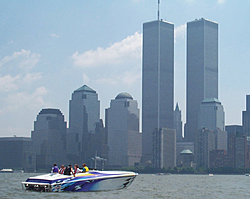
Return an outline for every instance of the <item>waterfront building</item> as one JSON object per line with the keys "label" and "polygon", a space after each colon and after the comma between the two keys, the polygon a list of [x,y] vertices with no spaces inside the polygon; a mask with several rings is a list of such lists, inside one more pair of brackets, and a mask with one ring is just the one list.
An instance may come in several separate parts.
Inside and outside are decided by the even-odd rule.
{"label": "waterfront building", "polygon": [[33,172],[35,169],[35,157],[33,151],[32,143],[31,138],[27,137],[19,137],[13,136],[15,137],[1,137],[0,140],[0,169],[5,169],[20,170],[24,171]]}
{"label": "waterfront building", "polygon": [[205,168],[209,168],[209,154],[212,150],[216,149],[216,135],[214,131],[206,128],[201,128],[203,129],[198,130],[195,135],[195,138],[194,158],[196,165],[197,168],[203,167]]}
{"label": "waterfront building", "polygon": [[174,112],[174,120],[173,129],[177,130],[176,131],[176,138],[177,142],[181,142],[183,141],[182,130],[182,126],[181,111],[180,111],[178,103],[177,102]]}
{"label": "waterfront building", "polygon": [[36,157],[36,170],[44,171],[48,171],[51,169],[51,165],[55,163],[59,165],[61,164],[65,164],[66,158],[66,138],[67,126],[65,121],[64,116],[59,109],[47,108],[49,109],[42,109],[37,116],[36,120],[34,123],[34,129],[31,133],[31,137],[33,145],[33,150]]}
{"label": "waterfront building", "polygon": [[229,133],[228,136],[228,153],[227,158],[225,162],[225,167],[238,168],[247,168],[248,166],[248,160],[249,158],[247,157],[248,151],[247,140],[247,136],[244,134],[237,132],[233,133]]}
{"label": "waterfront building", "polygon": [[225,158],[227,154],[226,150],[221,150],[218,149],[210,151],[210,155],[209,156],[210,159],[209,164],[209,168],[220,168],[224,167]]}
{"label": "waterfront building", "polygon": [[98,99],[98,94],[91,88],[86,85],[79,88],[72,93],[72,97],[69,103],[69,128],[67,136],[67,154],[71,161],[80,164],[89,157],[89,153],[87,150],[87,146],[89,135],[95,133],[96,124],[100,122],[100,102]]}
{"label": "waterfront building", "polygon": [[110,108],[106,109],[106,116],[105,120],[106,124],[108,139],[108,166],[133,166],[139,163],[141,159],[141,133],[139,133],[139,110],[137,101],[133,99],[133,97],[129,94],[124,92],[117,95],[115,99],[111,100]]}
{"label": "waterfront building", "polygon": [[184,149],[186,150],[182,150],[178,156],[177,166],[179,167],[183,167],[188,168],[188,167],[192,167],[196,166],[194,164],[194,156],[193,152],[188,149]]}
{"label": "waterfront building", "polygon": [[234,148],[235,155],[234,159],[235,167],[236,168],[247,168],[247,136],[243,134],[236,133],[236,134],[234,138],[235,145],[234,143],[235,149]]}
{"label": "waterfront building", "polygon": [[162,128],[160,129],[155,129],[153,133],[153,167],[156,168],[170,168],[168,167],[174,168],[176,165],[176,132],[174,129]]}
{"label": "waterfront building", "polygon": [[[194,155],[194,142],[176,142],[176,157],[177,161],[180,154],[183,150],[190,150]],[[177,163],[178,165],[178,162]]]}
{"label": "waterfront building", "polygon": [[174,88],[174,24],[161,20],[148,22],[143,24],[143,46],[142,89],[142,152],[143,156],[142,161],[144,163],[152,163],[152,134],[155,129],[159,129],[164,127],[172,129],[173,127],[173,110]]}
{"label": "waterfront building", "polygon": [[227,149],[228,154],[227,159],[227,161],[228,167],[232,167],[233,169],[234,165],[234,148],[235,150],[234,143],[234,135],[235,137],[236,133],[243,134],[243,126],[241,125],[229,125],[225,126],[225,127],[227,134],[227,144],[228,142]]}
{"label": "waterfront building", "polygon": [[198,114],[200,105],[204,99],[210,98],[214,98],[218,99],[218,23],[202,18],[187,23],[187,76],[186,117],[186,122],[184,131],[185,135],[184,136],[186,141],[193,142],[195,134],[198,129]]}

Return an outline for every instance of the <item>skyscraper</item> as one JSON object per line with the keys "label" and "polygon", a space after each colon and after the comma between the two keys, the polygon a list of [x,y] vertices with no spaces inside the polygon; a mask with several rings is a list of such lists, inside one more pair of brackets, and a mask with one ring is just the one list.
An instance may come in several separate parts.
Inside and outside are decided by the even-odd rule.
{"label": "skyscraper", "polygon": [[155,21],[149,22],[143,24],[143,58],[142,81],[142,148],[143,162],[152,162],[152,134],[154,130],[164,127],[173,129],[173,108],[174,86],[174,24],[160,20]]}
{"label": "skyscraper", "polygon": [[65,164],[66,158],[66,138],[67,126],[64,120],[64,116],[59,109],[42,109],[37,116],[37,118],[34,124],[34,131],[31,132],[31,136],[33,145],[33,150],[36,157],[36,168],[37,170],[41,169],[50,170],[53,163],[61,164]]}
{"label": "skyscraper", "polygon": [[200,106],[198,117],[198,129],[207,128],[211,130],[215,130],[219,129],[222,131],[226,130],[225,129],[225,115],[223,107],[221,103],[218,99],[212,98],[207,99],[203,100]]}
{"label": "skyscraper", "polygon": [[242,114],[243,133],[247,135],[248,136],[250,136],[250,95],[247,95],[246,98],[246,111],[243,111]]}
{"label": "skyscraper", "polygon": [[139,111],[137,101],[133,99],[131,95],[127,93],[119,93],[113,101],[111,99],[110,108],[106,109],[106,125],[108,133],[108,149],[109,147],[108,156],[108,161],[109,165],[114,166],[134,166],[134,164],[140,162],[141,154],[141,133],[139,133]]}
{"label": "skyscraper", "polygon": [[67,151],[70,158],[75,161],[81,163],[86,157],[86,148],[88,135],[95,132],[95,128],[97,123],[99,123],[100,119],[100,102],[98,99],[98,94],[92,89],[86,85],[84,85],[73,92],[72,97],[69,103],[69,131],[67,141],[68,141],[67,146]]}
{"label": "skyscraper", "polygon": [[202,18],[197,20],[187,23],[187,79],[186,114],[185,137],[186,141],[193,142],[195,133],[198,129],[198,112],[202,101],[207,98],[218,98],[218,23]]}
{"label": "skyscraper", "polygon": [[178,142],[182,142],[183,140],[182,131],[182,127],[181,112],[179,109],[179,106],[177,102],[174,112],[174,116],[173,121],[174,119],[173,128],[174,129],[176,130],[176,141]]}

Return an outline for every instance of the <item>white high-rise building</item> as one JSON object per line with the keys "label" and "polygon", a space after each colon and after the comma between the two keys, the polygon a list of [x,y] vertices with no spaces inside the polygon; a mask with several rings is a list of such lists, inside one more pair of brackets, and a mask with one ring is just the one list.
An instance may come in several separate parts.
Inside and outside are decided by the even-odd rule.
{"label": "white high-rise building", "polygon": [[139,111],[137,101],[133,99],[131,95],[125,92],[118,94],[114,100],[111,99],[110,108],[106,109],[106,116],[105,120],[108,137],[108,149],[109,147],[108,156],[108,164],[111,166],[134,166],[134,164],[140,162],[141,154],[141,133],[139,133]]}
{"label": "white high-rise building", "polygon": [[203,100],[200,106],[200,108],[198,116],[198,128],[199,130],[205,128],[214,131],[215,135],[215,148],[218,149],[222,149],[227,150],[227,133],[225,130],[225,116],[224,109],[221,103],[218,99],[214,98],[209,98],[204,100]]}
{"label": "white high-rise building", "polygon": [[215,130],[220,129],[221,131],[225,131],[225,115],[223,107],[221,103],[218,99],[214,98],[209,98],[204,100],[203,100],[200,106],[200,108],[198,116],[199,120],[198,125],[198,129],[207,128],[211,130]]}

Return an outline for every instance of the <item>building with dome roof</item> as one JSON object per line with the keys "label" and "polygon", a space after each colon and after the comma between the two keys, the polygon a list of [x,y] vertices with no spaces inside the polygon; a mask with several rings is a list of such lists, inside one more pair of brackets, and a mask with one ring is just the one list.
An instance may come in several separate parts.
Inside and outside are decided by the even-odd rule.
{"label": "building with dome roof", "polygon": [[118,94],[115,99],[129,99],[133,100],[133,98],[129,93],[123,92],[119,94]]}
{"label": "building with dome roof", "polygon": [[181,151],[178,157],[177,164],[177,166],[184,167],[194,167],[194,155],[192,151],[188,149],[185,149]]}
{"label": "building with dome roof", "polygon": [[110,167],[115,166],[133,166],[140,162],[141,154],[141,133],[139,133],[139,110],[137,101],[133,99],[131,95],[125,92],[121,92],[110,102],[110,108],[106,109],[105,120],[105,126],[107,130],[108,138],[108,164]]}

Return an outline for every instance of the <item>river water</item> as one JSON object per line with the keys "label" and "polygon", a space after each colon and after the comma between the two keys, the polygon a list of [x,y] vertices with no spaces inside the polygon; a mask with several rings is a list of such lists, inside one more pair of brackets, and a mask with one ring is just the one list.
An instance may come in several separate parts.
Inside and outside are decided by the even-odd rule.
{"label": "river water", "polygon": [[26,191],[22,189],[21,182],[26,180],[28,177],[37,175],[39,174],[19,173],[0,173],[0,199],[25,198],[25,199],[34,198],[42,198],[57,199],[61,198],[74,199],[78,198],[99,199],[105,198],[109,199],[126,198],[159,198],[200,199],[198,198],[207,199],[235,199],[235,198],[239,199],[250,198],[250,177],[243,175],[215,175],[211,176],[205,175],[165,175],[143,174],[139,174],[134,181],[128,188],[114,191],[96,192],[83,192],[79,193],[73,192],[49,193],[45,193]]}

